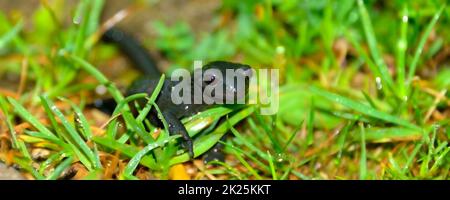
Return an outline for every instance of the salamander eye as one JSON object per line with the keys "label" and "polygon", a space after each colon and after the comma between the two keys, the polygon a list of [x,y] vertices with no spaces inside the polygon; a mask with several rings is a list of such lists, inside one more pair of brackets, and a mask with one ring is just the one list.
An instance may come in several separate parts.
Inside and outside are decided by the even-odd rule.
{"label": "salamander eye", "polygon": [[214,75],[211,76],[207,78],[205,78],[204,83],[208,85],[212,84],[216,80],[216,76]]}

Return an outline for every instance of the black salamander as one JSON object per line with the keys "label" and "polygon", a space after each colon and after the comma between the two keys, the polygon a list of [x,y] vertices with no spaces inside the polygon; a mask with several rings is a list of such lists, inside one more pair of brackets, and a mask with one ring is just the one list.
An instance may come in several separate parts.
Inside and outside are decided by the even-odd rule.
{"label": "black salamander", "polygon": [[[236,70],[237,76],[241,76],[246,80],[244,96],[248,89],[249,78],[253,75],[250,65],[221,61],[214,61],[200,68],[203,72],[203,76],[197,76],[191,75],[192,104],[174,104],[171,98],[172,88],[180,82],[178,81],[173,81],[169,78],[164,79],[164,84],[155,103],[157,104],[160,109],[163,116],[167,122],[170,135],[181,134],[184,140],[183,145],[188,151],[192,159],[194,155],[192,139],[189,136],[186,129],[180,120],[185,117],[189,117],[207,109],[217,105],[218,104],[193,104],[194,99],[199,97],[194,94],[194,88],[199,86],[202,92],[206,85],[221,84],[223,88],[223,93],[203,96],[202,98],[209,98],[213,100],[221,99],[224,103],[228,100],[237,100],[245,97],[236,92],[237,84],[236,79],[229,79],[225,78],[227,68],[228,69]],[[103,41],[111,42],[119,47],[119,48],[132,62],[136,68],[143,72],[143,76],[137,79],[131,84],[126,93],[127,96],[138,93],[143,93],[152,94],[160,79],[161,73],[158,69],[156,63],[138,41],[129,35],[118,29],[112,28],[105,33],[103,37]],[[151,123],[159,127],[163,126],[161,122],[157,117],[157,111],[153,108],[149,113],[148,118]],[[114,102],[109,101],[108,106],[110,110],[114,110]],[[220,72],[222,76],[216,76],[216,72]],[[217,154],[217,149],[211,153]],[[96,107],[105,107],[99,105]],[[106,109],[100,108],[104,111]]]}

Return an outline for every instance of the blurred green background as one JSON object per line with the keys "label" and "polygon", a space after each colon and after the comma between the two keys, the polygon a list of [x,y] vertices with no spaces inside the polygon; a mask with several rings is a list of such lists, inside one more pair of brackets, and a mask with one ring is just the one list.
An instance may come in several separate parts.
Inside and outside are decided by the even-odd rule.
{"label": "blurred green background", "polygon": [[[11,126],[21,123],[14,116],[30,122],[25,113],[13,111],[14,101],[5,97],[15,98],[32,113],[51,101],[59,101],[57,97],[69,98],[84,109],[84,104],[99,96],[95,91],[96,82],[79,62],[60,55],[73,55],[94,65],[122,91],[137,75],[128,62],[113,46],[98,42],[98,36],[105,21],[113,19],[114,24],[138,38],[157,61],[160,69],[168,73],[180,67],[190,68],[194,60],[226,60],[245,63],[257,68],[275,68],[281,71],[280,108],[276,116],[263,116],[248,110],[232,115],[238,124],[236,129],[227,127],[225,132],[232,132],[235,137],[228,140],[226,162],[211,167],[189,162],[164,149],[170,161],[157,163],[152,170],[141,169],[157,178],[170,178],[166,169],[160,174],[161,167],[181,162],[203,174],[189,176],[198,179],[216,177],[223,179],[448,179],[449,163],[449,127],[450,49],[449,42],[450,8],[445,0],[418,1],[396,0],[392,1],[360,0],[236,0],[216,1],[204,0],[76,1],[0,1],[0,91],[3,116],[12,122],[0,127],[0,133],[12,141]],[[61,166],[61,172],[74,164],[79,156],[69,156],[70,162],[63,163],[56,147],[49,152],[56,156],[40,169]],[[196,135],[202,154],[219,139],[205,139],[210,133],[220,137],[224,132],[215,130]],[[16,155],[28,162],[36,162],[34,158],[21,155],[34,148],[29,137]],[[120,156],[121,162],[128,163],[129,170],[114,177],[130,178],[137,166],[129,165],[128,160],[136,154],[130,153],[125,158]],[[122,146],[111,146],[96,140],[101,152],[114,153],[111,149],[124,151]],[[29,169],[34,178],[57,178],[60,174],[44,175]],[[91,125],[103,123],[83,109]],[[104,168],[93,168],[86,171],[105,174]],[[137,142],[129,145],[140,149],[144,145]],[[59,125],[53,124],[52,130],[58,132]],[[48,101],[41,99],[44,93],[50,97]],[[219,110],[220,115],[227,115],[229,111]],[[63,113],[70,115],[70,108]],[[250,152],[241,156],[239,152]],[[191,121],[191,127],[198,122]]]}

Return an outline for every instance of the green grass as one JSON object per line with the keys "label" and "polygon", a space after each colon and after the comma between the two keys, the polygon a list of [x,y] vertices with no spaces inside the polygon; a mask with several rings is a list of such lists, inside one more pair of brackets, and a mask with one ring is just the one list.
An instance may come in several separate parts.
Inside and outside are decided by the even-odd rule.
{"label": "green grass", "polygon": [[[35,179],[60,179],[68,169],[76,166],[85,174],[81,179],[141,179],[148,176],[160,179],[171,179],[170,170],[173,165],[181,164],[200,172],[190,177],[197,179],[305,179],[449,179],[450,97],[449,62],[439,59],[450,46],[450,9],[445,0],[429,1],[405,1],[381,2],[369,0],[280,0],[248,1],[226,0],[213,15],[211,22],[212,29],[206,34],[181,19],[172,25],[156,19],[149,20],[148,24],[155,30],[156,38],[145,37],[143,43],[147,48],[160,53],[160,58],[169,63],[167,73],[179,67],[189,68],[194,60],[227,60],[243,62],[257,68],[280,68],[280,111],[272,116],[259,115],[259,105],[250,105],[238,108],[218,107],[207,110],[182,120],[189,134],[194,139],[194,157],[200,162],[203,154],[217,143],[223,143],[227,157],[225,162],[214,161],[203,166],[191,161],[187,152],[181,145],[182,137],[168,135],[167,124],[155,102],[166,76],[162,76],[153,94],[137,94],[123,97],[124,81],[108,77],[104,66],[110,66],[120,52],[115,48],[98,41],[102,12],[105,6],[105,0],[82,0],[68,12],[62,1],[49,4],[45,0],[29,17],[0,11],[0,146],[0,161],[15,164]],[[108,95],[118,103],[112,116],[103,119],[92,109],[87,106],[95,96],[95,89],[99,86],[105,87]],[[153,107],[157,110],[164,126],[160,128],[154,127],[145,117]],[[147,102],[135,116],[131,111],[130,104],[137,100]],[[43,158],[35,158],[35,150],[45,150],[49,154]],[[17,93],[21,82],[26,83],[23,92]],[[225,142],[219,140],[226,134],[230,135]],[[7,77],[16,77],[10,85]]]}

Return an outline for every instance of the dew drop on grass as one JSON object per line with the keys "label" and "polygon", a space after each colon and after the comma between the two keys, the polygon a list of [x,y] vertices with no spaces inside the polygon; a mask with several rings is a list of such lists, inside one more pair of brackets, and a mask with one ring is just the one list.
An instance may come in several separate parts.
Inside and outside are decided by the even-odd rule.
{"label": "dew drop on grass", "polygon": [[73,23],[77,25],[79,25],[81,22],[83,17],[81,16],[83,15],[77,15],[79,16],[75,16],[73,19]]}
{"label": "dew drop on grass", "polygon": [[333,134],[335,136],[339,135],[340,134],[340,130],[336,130]]}
{"label": "dew drop on grass", "polygon": [[376,87],[379,91],[380,90],[383,88],[382,82],[380,77],[376,77],[375,82],[376,80]]}
{"label": "dew drop on grass", "polygon": [[283,46],[277,46],[276,49],[277,54],[284,54],[285,52],[285,47]]}
{"label": "dew drop on grass", "polygon": [[433,124],[433,128],[437,131],[440,127],[440,124]]}
{"label": "dew drop on grass", "polygon": [[77,127],[77,131],[81,131],[80,132],[85,130],[85,128],[78,114],[75,114],[75,118],[74,118],[76,129]]}
{"label": "dew drop on grass", "polygon": [[58,110],[56,106],[54,105],[53,105],[49,108],[53,111],[57,111]]}
{"label": "dew drop on grass", "polygon": [[280,153],[276,154],[276,162],[279,162],[280,163],[284,161],[285,159],[284,158],[284,154]]}
{"label": "dew drop on grass", "polygon": [[402,18],[402,20],[404,23],[408,22],[408,16],[406,15],[405,14]]}
{"label": "dew drop on grass", "polygon": [[403,96],[402,100],[403,98],[403,101],[407,102],[405,101],[408,101],[408,96],[404,95],[406,96]]}
{"label": "dew drop on grass", "polygon": [[96,87],[95,90],[98,95],[102,95],[106,94],[107,90],[107,89],[104,85],[100,85]]}

